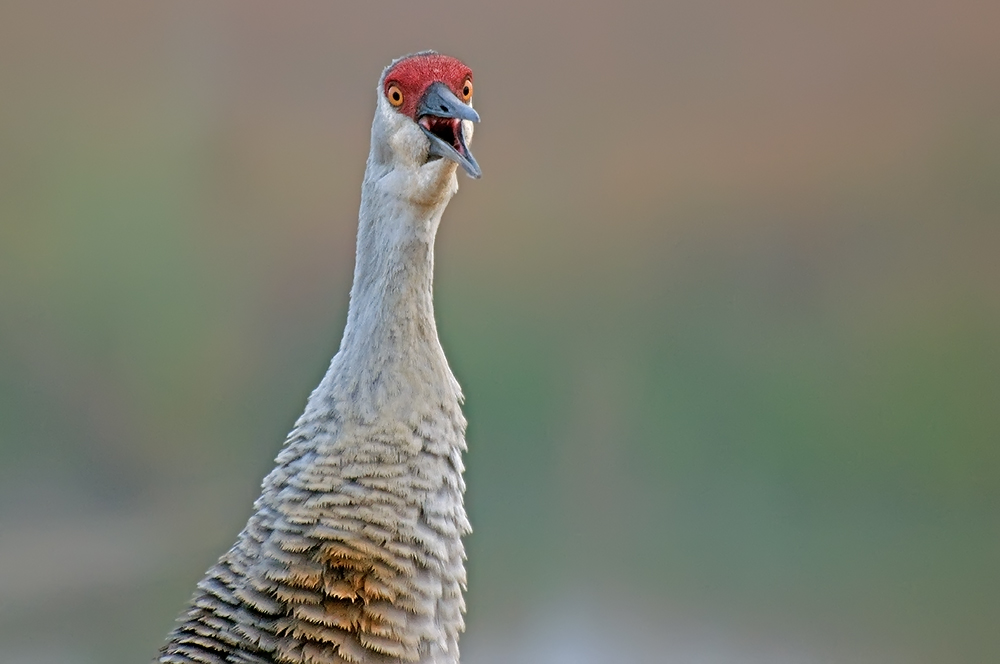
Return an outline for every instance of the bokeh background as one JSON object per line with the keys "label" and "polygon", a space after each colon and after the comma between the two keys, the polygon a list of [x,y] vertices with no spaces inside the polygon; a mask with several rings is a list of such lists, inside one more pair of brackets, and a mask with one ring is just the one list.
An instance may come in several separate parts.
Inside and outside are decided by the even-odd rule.
{"label": "bokeh background", "polygon": [[121,664],[151,659],[201,574],[235,538],[281,443],[340,341],[352,268],[357,208],[378,74],[395,56],[430,47],[458,56],[474,67],[481,123],[473,147],[485,174],[481,182],[464,179],[439,234],[436,301],[442,341],[467,395],[470,589],[463,662],[549,664],[696,662],[1000,662],[1000,3],[966,1],[696,2],[294,3],[228,2],[60,3],[6,0],[0,7],[0,662],[7,664]]}

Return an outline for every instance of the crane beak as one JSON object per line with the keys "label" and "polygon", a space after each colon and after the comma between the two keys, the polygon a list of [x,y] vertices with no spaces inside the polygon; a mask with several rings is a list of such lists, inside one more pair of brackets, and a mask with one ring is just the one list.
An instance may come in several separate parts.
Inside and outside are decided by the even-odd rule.
{"label": "crane beak", "polygon": [[481,177],[481,169],[467,146],[462,128],[462,120],[481,121],[478,113],[470,106],[460,100],[444,83],[436,82],[429,86],[417,108],[416,115],[418,124],[430,140],[430,155],[449,159],[461,165],[469,176],[477,179]]}

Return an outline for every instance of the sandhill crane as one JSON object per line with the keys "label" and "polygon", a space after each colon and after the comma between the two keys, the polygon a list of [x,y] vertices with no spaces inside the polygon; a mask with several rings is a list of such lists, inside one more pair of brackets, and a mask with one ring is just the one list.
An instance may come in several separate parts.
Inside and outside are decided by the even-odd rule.
{"label": "sandhill crane", "polygon": [[464,397],[439,344],[432,302],[434,240],[443,211],[458,188],[456,172],[459,165],[475,179],[482,173],[467,146],[479,116],[472,107],[472,70],[456,59],[428,51],[395,60],[381,75],[360,208],[355,271],[346,326],[340,348],[284,444],[254,506],[256,510],[234,545],[207,573],[156,661],[164,663],[427,663],[458,663],[458,635],[464,628],[464,551],[461,537],[471,531],[463,503],[463,461],[466,421],[459,407]]}

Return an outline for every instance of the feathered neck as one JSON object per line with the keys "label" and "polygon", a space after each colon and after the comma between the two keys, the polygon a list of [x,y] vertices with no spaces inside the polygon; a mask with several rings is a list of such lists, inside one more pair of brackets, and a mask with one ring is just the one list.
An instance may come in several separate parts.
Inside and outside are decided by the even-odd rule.
{"label": "feathered neck", "polygon": [[[443,160],[431,162],[416,169],[384,160],[385,154],[373,148],[369,157],[362,189],[355,268],[347,322],[340,350],[329,371],[336,384],[348,379],[358,407],[380,409],[394,394],[386,392],[390,385],[408,385],[414,388],[431,387],[456,400],[461,400],[460,392],[441,349],[434,316],[433,295],[434,241],[443,212],[457,189],[454,163]],[[385,144],[376,135],[379,130],[377,122],[373,130],[373,146]],[[395,376],[395,381],[381,381],[381,376]]]}

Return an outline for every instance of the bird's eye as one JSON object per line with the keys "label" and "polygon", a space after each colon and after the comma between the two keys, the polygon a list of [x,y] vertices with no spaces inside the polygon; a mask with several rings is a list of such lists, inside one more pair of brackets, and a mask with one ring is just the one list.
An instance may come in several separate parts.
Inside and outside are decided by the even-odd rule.
{"label": "bird's eye", "polygon": [[403,94],[398,85],[392,83],[387,90],[386,95],[391,105],[395,107],[400,107],[403,103]]}
{"label": "bird's eye", "polygon": [[462,89],[462,98],[465,102],[472,98],[473,90],[473,86],[472,81],[467,79],[464,83]]}

